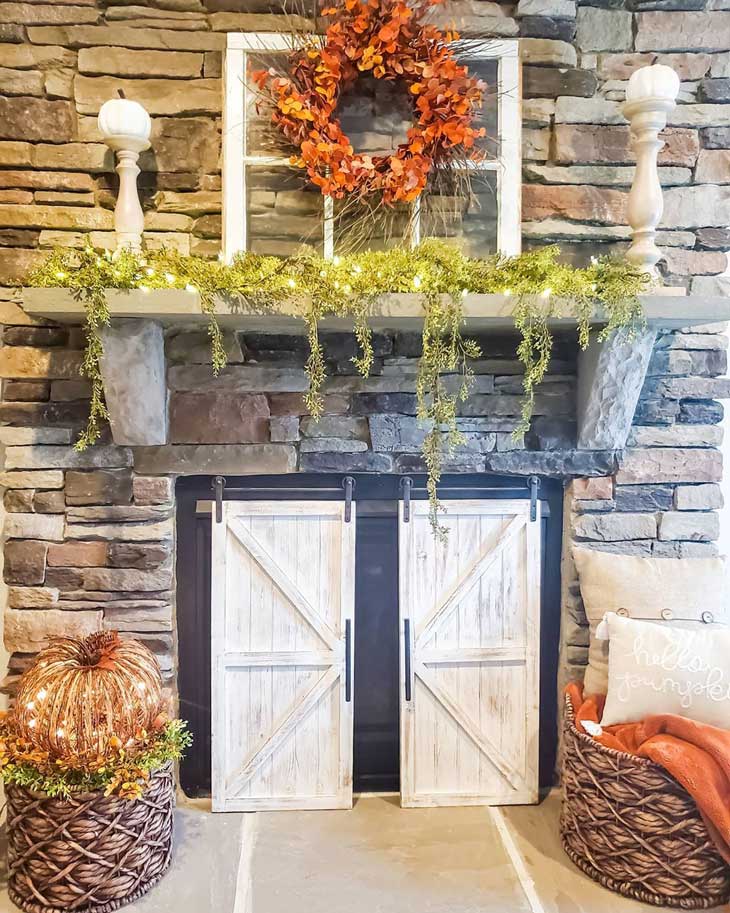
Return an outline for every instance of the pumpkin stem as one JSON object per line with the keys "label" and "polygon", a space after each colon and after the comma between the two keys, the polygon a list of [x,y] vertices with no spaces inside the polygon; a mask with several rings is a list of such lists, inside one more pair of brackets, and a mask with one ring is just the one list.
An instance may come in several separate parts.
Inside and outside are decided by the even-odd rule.
{"label": "pumpkin stem", "polygon": [[99,666],[117,644],[119,639],[117,632],[98,632],[88,636],[79,642],[79,664],[88,667]]}

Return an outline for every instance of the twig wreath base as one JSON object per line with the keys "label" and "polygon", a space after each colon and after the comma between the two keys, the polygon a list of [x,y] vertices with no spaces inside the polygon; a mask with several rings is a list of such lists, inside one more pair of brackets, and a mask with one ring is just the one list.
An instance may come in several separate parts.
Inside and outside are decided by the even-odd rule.
{"label": "twig wreath base", "polygon": [[524,366],[522,418],[514,434],[521,437],[529,427],[535,390],[548,369],[553,344],[548,320],[558,313],[575,318],[580,348],[588,346],[591,317],[598,303],[607,317],[599,337],[604,339],[616,329],[641,327],[643,318],[638,296],[647,289],[648,277],[625,259],[599,258],[583,269],[560,263],[558,247],[548,247],[510,258],[470,259],[444,242],[429,239],[413,249],[397,248],[382,252],[374,250],[328,261],[308,251],[287,259],[249,254],[238,255],[231,264],[178,254],[174,251],[99,253],[89,245],[81,250],[58,249],[26,279],[29,286],[67,288],[85,305],[87,345],[82,370],[92,386],[89,420],[75,447],[82,449],[98,440],[102,422],[108,418],[99,363],[102,352],[100,329],[110,322],[105,290],[177,288],[199,293],[202,310],[208,315],[213,371],[217,374],[226,364],[222,334],[214,313],[216,295],[240,301],[241,309],[274,314],[283,303],[307,303],[303,314],[311,350],[305,367],[311,384],[305,400],[313,418],[321,416],[326,357],[318,333],[319,321],[329,315],[352,319],[360,351],[354,362],[359,374],[366,378],[374,361],[369,319],[374,300],[386,293],[419,293],[424,306],[423,343],[417,379],[417,413],[427,431],[423,452],[427,470],[432,525],[437,536],[446,534],[439,522],[438,487],[445,453],[451,456],[462,440],[458,425],[459,404],[468,398],[472,377],[469,361],[481,356],[479,345],[462,334],[464,296],[469,293],[502,293],[514,297],[513,317],[520,336],[517,355]]}

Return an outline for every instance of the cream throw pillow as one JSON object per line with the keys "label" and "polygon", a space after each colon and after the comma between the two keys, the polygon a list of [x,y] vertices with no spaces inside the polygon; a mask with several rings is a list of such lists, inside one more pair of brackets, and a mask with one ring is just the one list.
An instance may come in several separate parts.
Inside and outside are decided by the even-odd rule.
{"label": "cream throw pillow", "polygon": [[606,613],[623,609],[633,618],[660,620],[669,613],[674,620],[701,622],[703,612],[710,612],[715,622],[727,622],[726,575],[725,560],[721,558],[674,559],[625,556],[575,546],[573,554],[579,577],[581,593],[590,628],[589,662],[584,681],[586,694],[606,693],[608,685],[608,642],[596,640],[596,628]]}
{"label": "cream throw pillow", "polygon": [[619,723],[638,722],[651,715],[668,713],[675,714],[725,729],[730,729],[730,628],[713,625],[686,625],[635,620],[610,613],[606,617],[609,639],[609,665],[608,690],[601,726],[607,726]]}

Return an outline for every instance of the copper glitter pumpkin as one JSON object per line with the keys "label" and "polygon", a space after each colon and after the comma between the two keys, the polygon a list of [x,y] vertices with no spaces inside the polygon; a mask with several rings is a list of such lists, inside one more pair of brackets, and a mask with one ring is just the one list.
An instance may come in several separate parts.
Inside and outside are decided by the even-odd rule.
{"label": "copper glitter pumpkin", "polygon": [[122,640],[116,632],[93,634],[83,639],[71,637],[56,638],[38,656],[34,664],[21,678],[13,715],[18,733],[39,749],[49,752],[50,756],[67,761],[102,759],[111,751],[124,747],[132,747],[137,736],[144,730],[150,730],[161,707],[161,676],[157,660],[147,647],[133,640]]}

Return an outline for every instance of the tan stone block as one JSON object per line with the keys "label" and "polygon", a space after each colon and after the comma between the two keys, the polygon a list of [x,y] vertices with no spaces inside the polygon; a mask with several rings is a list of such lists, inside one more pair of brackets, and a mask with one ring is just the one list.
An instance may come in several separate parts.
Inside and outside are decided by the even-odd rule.
{"label": "tan stone block", "polygon": [[56,172],[21,170],[0,170],[0,188],[6,188],[13,187],[40,190],[91,191],[94,187],[94,183],[90,176],[85,174],[69,172]]}
{"label": "tan stone block", "polygon": [[131,50],[127,48],[111,47],[102,48],[84,48],[79,51],[78,60],[78,71],[83,74],[94,75],[108,74],[118,76],[141,77],[195,78],[201,76],[203,61],[203,54],[177,51]]}
{"label": "tan stone block", "polygon": [[51,4],[43,4],[15,2],[0,3],[0,22],[15,22],[25,25],[80,24],[89,23],[96,23],[100,17],[100,11],[96,9],[79,5],[67,5],[59,3]]}
{"label": "tan stone block", "polygon": [[181,213],[193,216],[197,216],[209,213],[220,213],[222,208],[221,193],[216,191],[201,191],[186,193],[180,193],[172,191],[161,191],[155,198],[158,212],[169,213]]}
{"label": "tan stone block", "polygon": [[9,610],[4,615],[4,640],[6,648],[9,652],[26,653],[34,653],[48,646],[51,638],[55,636],[85,636],[101,629],[103,616],[102,611],[64,611],[55,609],[29,611]]}
{"label": "tan stone block", "polygon": [[174,524],[171,518],[157,523],[153,522],[141,523],[124,523],[122,527],[117,523],[78,523],[74,524],[68,523],[65,530],[67,539],[79,539],[84,540],[93,539],[111,541],[119,541],[123,531],[124,541],[133,542],[154,542],[172,538],[174,531]]}
{"label": "tan stone block", "polygon": [[59,597],[59,590],[53,587],[29,587],[11,586],[8,589],[8,606],[12,609],[33,609],[37,608],[42,609],[55,605],[58,601]]}
{"label": "tan stone block", "polygon": [[66,48],[58,46],[46,46],[38,47],[24,43],[15,45],[7,44],[3,46],[2,53],[3,66],[19,69],[43,69],[51,67],[74,67],[76,60],[76,53]]}
{"label": "tan stone block", "polygon": [[163,115],[212,113],[217,114],[221,112],[222,96],[220,81],[215,79],[191,79],[186,82],[184,91],[180,91],[180,84],[175,80],[155,79],[127,80],[112,76],[90,77],[78,75],[74,83],[74,95],[77,109],[80,114],[97,114],[101,105],[121,88],[125,93],[126,97],[137,101],[143,105],[151,115]]}
{"label": "tan stone block", "polygon": [[730,33],[730,12],[682,11],[652,11],[640,13],[636,16],[637,30],[635,42],[637,50],[651,52],[689,48],[699,51],[726,51],[728,47],[728,37]]}
{"label": "tan stone block", "polygon": [[730,149],[702,149],[699,154],[695,176],[695,182],[700,183],[726,184],[730,182]]}
{"label": "tan stone block", "polygon": [[546,161],[549,156],[549,152],[551,131],[549,127],[539,129],[527,128],[522,130],[522,146],[523,158],[527,160],[540,161]]}
{"label": "tan stone block", "polygon": [[626,210],[628,194],[622,191],[588,186],[533,185],[523,186],[523,217],[528,220],[538,220],[557,217],[578,221],[593,221],[624,225],[626,221]]}
{"label": "tan stone block", "polygon": [[[555,162],[571,164],[582,163],[593,164],[600,163],[621,163],[633,161],[634,157],[630,147],[629,127],[585,125],[574,125],[558,124],[554,128],[555,144]],[[699,141],[696,131],[680,128],[669,128],[661,133],[666,144],[659,153],[659,164],[693,167],[699,152]]]}
{"label": "tan stone block", "polygon": [[669,271],[679,275],[696,275],[719,274],[724,272],[728,263],[728,259],[726,253],[719,251],[698,251],[679,248],[668,248],[664,250],[663,255]]}
{"label": "tan stone block", "polygon": [[[33,503],[34,489],[16,489],[6,491],[4,497],[3,501],[6,511],[14,513],[29,513],[33,512]],[[40,581],[27,581],[30,582],[42,582],[42,578]]]}
{"label": "tan stone block", "polygon": [[191,217],[183,214],[158,212],[153,211],[146,214],[145,219],[145,230],[149,232],[155,231],[172,232],[181,232],[190,231],[193,227],[193,221]]}
{"label": "tan stone block", "polygon": [[67,542],[60,544],[53,544],[48,547],[47,562],[50,567],[102,567],[106,564],[107,558],[108,546],[106,542]]}
{"label": "tan stone block", "polygon": [[44,79],[42,73],[35,71],[21,70],[0,66],[0,93],[7,95],[38,96],[42,96],[44,91]]}
{"label": "tan stone block", "polygon": [[672,482],[698,483],[703,482],[719,482],[722,478],[722,454],[716,450],[707,450],[692,448],[651,448],[649,449],[630,449],[626,451],[616,478],[617,484],[634,484]]}
{"label": "tan stone block", "polygon": [[45,256],[41,251],[16,248],[0,248],[0,284],[8,286],[22,286],[26,284],[29,272],[41,264]]}
{"label": "tan stone block", "polygon": [[154,8],[149,5],[133,5],[113,6],[107,9],[106,16],[107,21],[124,20],[136,20],[143,16],[151,20],[165,20],[198,23],[195,27],[200,28],[200,23],[205,23],[206,17],[204,13],[197,11],[203,8],[194,0],[190,5],[178,7],[168,0],[158,9]]}
{"label": "tan stone block", "polygon": [[14,141],[0,142],[0,165],[4,166],[15,167],[32,166],[32,161],[33,147],[30,143]]}
{"label": "tan stone block", "polygon": [[37,191],[34,196],[36,202],[45,205],[71,205],[93,207],[95,202],[94,193],[76,192],[48,191]]}
{"label": "tan stone block", "polygon": [[[184,255],[189,255],[191,252],[191,239],[189,234],[178,233],[174,232],[156,232],[144,231],[144,238],[147,249],[152,250],[169,249],[174,250]],[[114,236],[112,236],[108,246],[112,249],[115,245]],[[220,245],[218,245],[215,252],[216,256]]]}
{"label": "tan stone block", "polygon": [[6,516],[4,529],[7,539],[32,539],[56,541],[61,541],[63,537],[64,520],[62,516],[46,514],[34,514],[13,513]]}
{"label": "tan stone block", "polygon": [[0,190],[0,204],[27,205],[32,203],[33,199],[33,194],[28,191],[22,190]]}
{"label": "tan stone block", "polygon": [[113,212],[99,208],[81,208],[57,206],[32,205],[18,206],[0,205],[0,227],[53,228],[77,230],[108,230],[113,228]]}
{"label": "tan stone block", "polygon": [[224,50],[226,36],[198,29],[192,32],[154,28],[136,28],[114,25],[112,26],[35,26],[28,29],[30,43],[42,45],[49,44],[77,48],[101,46],[116,46],[132,48],[144,48],[164,50],[203,51]]}
{"label": "tan stone block", "polygon": [[697,80],[706,75],[710,68],[712,61],[712,56],[705,53],[670,53],[657,55],[653,53],[616,53],[616,54],[599,54],[597,69],[599,74],[603,79],[628,80],[634,70],[642,66],[650,65],[653,61],[671,67],[675,70],[682,81]]}
{"label": "tan stone block", "polygon": [[572,493],[575,498],[581,500],[609,500],[613,499],[613,479],[610,477],[598,477],[596,478],[583,478],[575,479],[572,483]]}
{"label": "tan stone block", "polygon": [[68,143],[60,145],[40,144],[34,147],[32,165],[40,169],[66,169],[71,171],[76,170],[86,172],[112,172],[114,168],[114,155],[105,145],[98,143]]}
{"label": "tan stone block", "polygon": [[[214,12],[209,16],[209,23],[213,32],[248,31],[276,32],[287,31],[313,31],[312,19],[292,14],[283,15],[260,13]],[[452,9],[457,10],[467,7],[467,3],[460,2]],[[459,31],[465,33],[469,31],[463,22],[459,27]],[[485,7],[497,5],[481,1],[477,6]],[[504,22],[514,22],[505,18]],[[511,30],[508,34],[516,34]]]}
{"label": "tan stone block", "polygon": [[42,470],[40,471],[8,471],[0,473],[0,487],[16,489],[59,489],[64,487],[64,472],[56,470]]}
{"label": "tan stone block", "polygon": [[0,95],[0,140],[25,140],[39,142],[65,142],[73,139],[75,127],[75,112],[72,104],[68,101],[52,100],[28,97],[9,97]]}
{"label": "tan stone block", "polygon": [[133,488],[134,500],[136,504],[149,505],[167,504],[171,502],[173,491],[173,483],[171,479],[167,477],[157,477],[135,476],[133,479]]}
{"label": "tan stone block", "polygon": [[75,350],[47,349],[19,346],[5,346],[0,349],[0,377],[9,378],[74,378],[79,376],[84,353]]}
{"label": "tan stone block", "polygon": [[45,76],[45,91],[47,96],[51,98],[69,99],[73,98],[73,84],[75,71],[70,69],[56,69],[48,72]]}

